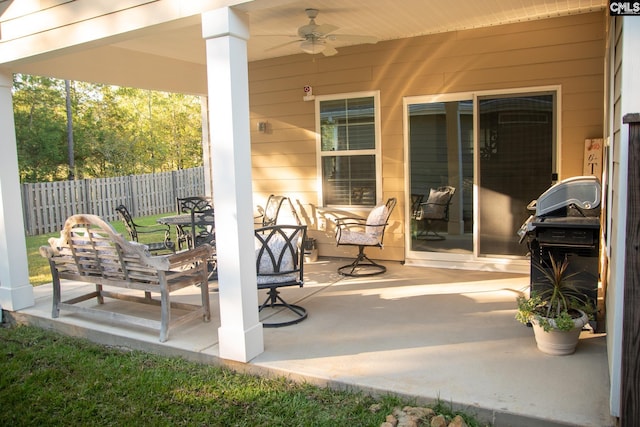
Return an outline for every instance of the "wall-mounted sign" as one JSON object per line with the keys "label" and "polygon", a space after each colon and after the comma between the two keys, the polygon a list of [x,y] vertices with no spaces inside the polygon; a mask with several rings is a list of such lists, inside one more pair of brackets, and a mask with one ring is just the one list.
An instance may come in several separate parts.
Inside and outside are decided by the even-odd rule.
{"label": "wall-mounted sign", "polygon": [[584,156],[583,175],[591,175],[595,176],[599,179],[602,179],[602,163],[603,143],[603,139],[586,139],[585,142]]}

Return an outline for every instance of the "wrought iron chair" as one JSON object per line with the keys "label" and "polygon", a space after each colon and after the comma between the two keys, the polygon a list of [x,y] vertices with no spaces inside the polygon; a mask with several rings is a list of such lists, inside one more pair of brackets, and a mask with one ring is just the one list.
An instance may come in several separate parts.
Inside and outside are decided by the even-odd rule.
{"label": "wrought iron chair", "polygon": [[264,209],[262,210],[259,224],[263,227],[275,225],[281,222],[279,217],[281,213],[282,208],[285,204],[289,205],[291,217],[286,219],[292,222],[293,224],[294,220],[296,224],[300,225],[301,223],[293,205],[288,197],[280,195],[275,195],[271,194],[268,199]]}
{"label": "wrought iron chair", "polygon": [[424,199],[424,195],[420,194],[411,194],[411,224],[410,222],[411,230],[411,237],[416,239],[420,232],[419,225],[421,222],[416,219],[419,213],[420,205]]}
{"label": "wrought iron chair", "polygon": [[[302,246],[303,242],[306,238],[306,225],[276,225],[254,229],[256,258],[257,286],[259,290],[268,290],[266,299],[259,307],[259,312],[263,314],[262,323],[264,327],[277,327],[286,326],[298,323],[308,317],[306,309],[298,305],[288,303],[280,295],[278,288],[282,287],[297,286],[302,287],[304,283],[303,278],[304,254]],[[271,318],[278,319],[283,317],[286,319],[277,321],[266,321]],[[269,317],[264,317],[268,313]]]}
{"label": "wrought iron chair", "polygon": [[191,217],[190,240],[193,244],[193,247],[197,247],[204,243],[215,245],[215,217],[213,208],[209,208],[202,210],[197,208],[193,208],[190,213]]}
{"label": "wrought iron chair", "polygon": [[390,216],[397,202],[396,198],[389,198],[385,204],[376,206],[369,214],[366,219],[349,217],[339,218],[336,224],[336,237],[337,245],[348,245],[357,246],[359,250],[357,257],[352,263],[338,268],[338,272],[343,275],[350,276],[368,276],[380,274],[386,272],[386,267],[373,261],[365,255],[364,249],[371,246],[382,248],[384,233]]}
{"label": "wrought iron chair", "polygon": [[417,220],[423,222],[423,228],[418,238],[423,238],[426,240],[444,240],[445,237],[439,234],[435,227],[439,224],[446,224],[449,220],[449,211],[453,196],[455,192],[455,188],[450,186],[444,186],[434,189],[430,189],[430,193],[426,202],[420,204],[420,208],[416,217]]}
{"label": "wrought iron chair", "polygon": [[189,249],[194,248],[206,243],[211,246],[214,250],[208,261],[208,279],[217,278],[217,257],[215,233],[215,217],[213,208],[209,208],[201,209],[197,206],[193,206],[190,213],[191,217],[190,235],[188,239]]}
{"label": "wrought iron chair", "polygon": [[[213,208],[213,204],[211,198],[203,196],[190,196],[192,197],[176,198],[176,210],[178,214],[191,214],[192,209],[204,210]],[[182,249],[183,247],[190,248],[195,246],[190,242],[191,236],[190,230],[186,230],[184,226],[180,225],[176,225],[176,232],[177,238],[176,238],[178,249]]]}
{"label": "wrought iron chair", "polygon": [[[140,225],[135,222],[127,208],[121,204],[116,209],[130,237],[130,240],[135,242],[142,243],[148,247],[149,252],[156,253],[166,251],[175,252],[175,244],[171,240],[169,226],[159,225]],[[164,238],[162,242],[147,242],[145,238],[143,242],[139,242],[140,235],[146,235],[159,234],[164,233]]]}

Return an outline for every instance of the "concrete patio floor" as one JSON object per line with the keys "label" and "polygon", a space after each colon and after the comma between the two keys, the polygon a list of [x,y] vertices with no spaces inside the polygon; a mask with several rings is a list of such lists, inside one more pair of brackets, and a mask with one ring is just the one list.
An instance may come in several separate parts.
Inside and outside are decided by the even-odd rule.
{"label": "concrete patio floor", "polygon": [[[51,319],[51,285],[35,287],[36,305],[10,315],[14,320],[56,330],[69,335],[84,337],[103,344],[122,346],[214,364],[224,364],[236,369],[264,375],[281,375],[321,385],[359,389],[373,393],[392,393],[415,398],[419,405],[441,399],[497,426],[613,426],[616,422],[609,414],[609,383],[605,335],[584,330],[576,353],[570,356],[548,356],[537,350],[531,329],[514,320],[516,295],[528,289],[528,275],[415,267],[385,261],[388,271],[384,275],[356,279],[339,276],[335,270],[346,260],[322,259],[305,265],[305,287],[283,289],[282,294],[287,301],[304,306],[309,312],[309,318],[296,325],[264,330],[265,351],[247,364],[219,360],[217,330],[220,326],[216,282],[211,283],[212,322],[194,321],[172,330],[168,342],[160,343],[155,331],[118,324],[102,324],[82,315],[63,312],[58,319]],[[148,310],[140,305],[110,300],[107,304],[115,310]],[[64,281],[62,298],[68,298],[76,289],[90,285]],[[199,289],[191,286],[174,299],[193,300],[199,297]],[[159,317],[158,309],[148,316]]]}

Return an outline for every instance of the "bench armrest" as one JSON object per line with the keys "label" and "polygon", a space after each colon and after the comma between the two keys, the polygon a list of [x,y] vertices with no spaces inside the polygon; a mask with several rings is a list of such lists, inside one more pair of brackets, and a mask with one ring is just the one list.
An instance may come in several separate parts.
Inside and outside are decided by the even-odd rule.
{"label": "bench armrest", "polygon": [[206,262],[215,252],[212,246],[208,244],[203,244],[195,248],[189,250],[166,256],[163,257],[168,260],[168,265],[167,269],[173,269],[185,266],[194,262]]}

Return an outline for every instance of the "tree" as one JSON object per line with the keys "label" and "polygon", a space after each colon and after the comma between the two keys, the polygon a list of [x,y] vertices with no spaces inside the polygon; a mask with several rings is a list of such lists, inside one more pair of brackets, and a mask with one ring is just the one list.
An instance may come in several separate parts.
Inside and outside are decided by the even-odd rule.
{"label": "tree", "polygon": [[66,151],[65,113],[64,108],[65,102],[62,88],[59,81],[48,78],[23,75],[16,75],[14,79],[14,114],[16,130],[18,157],[21,181],[33,182],[65,179]]}
{"label": "tree", "polygon": [[[70,109],[73,113],[73,160],[76,178],[105,177],[166,171],[202,165],[201,127],[200,101],[198,97],[181,94],[169,93],[78,82],[74,82],[69,91]],[[17,74],[14,78],[14,108],[21,182],[31,182],[68,179],[69,174],[68,165],[73,162],[68,158],[65,83],[61,80]]]}

